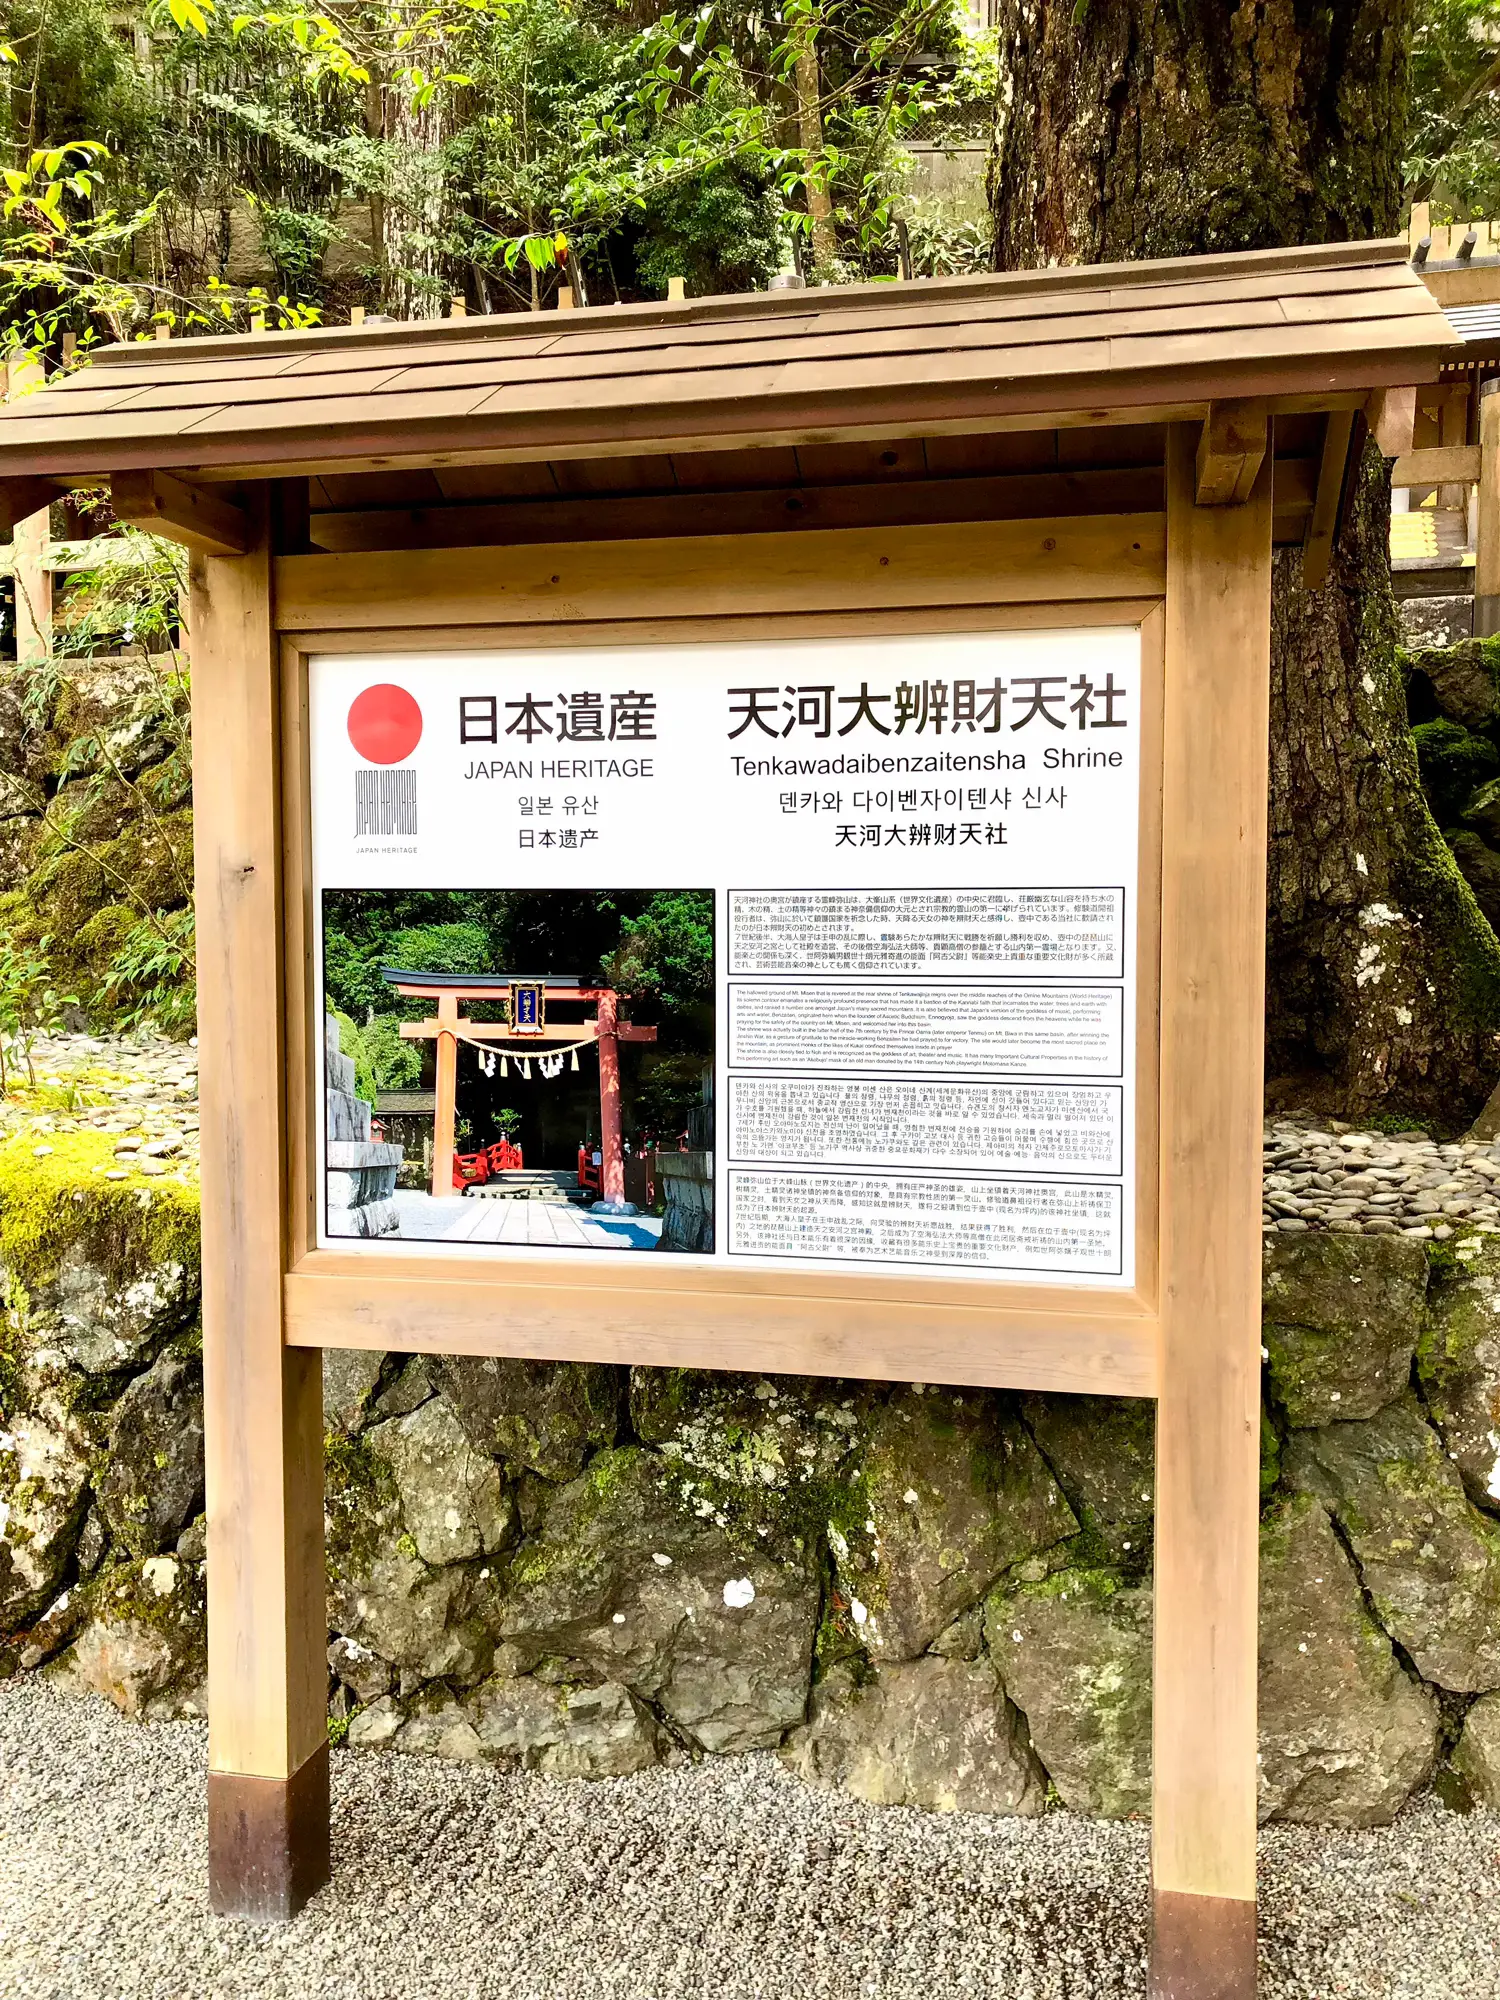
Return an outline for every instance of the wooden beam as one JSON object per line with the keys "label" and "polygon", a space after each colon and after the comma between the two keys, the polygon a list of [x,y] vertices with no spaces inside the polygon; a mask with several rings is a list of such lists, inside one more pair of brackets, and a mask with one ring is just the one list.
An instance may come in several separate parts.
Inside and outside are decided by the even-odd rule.
{"label": "wooden beam", "polygon": [[1303,545],[1303,583],[1306,590],[1321,589],[1326,582],[1333,541],[1337,530],[1340,502],[1355,414],[1349,411],[1332,411],[1328,416],[1313,507],[1306,526]]}
{"label": "wooden beam", "polygon": [[1370,431],[1385,458],[1398,459],[1412,452],[1418,391],[1415,385],[1376,389],[1366,402],[1366,415]]}
{"label": "wooden beam", "polygon": [[273,631],[267,496],[254,496],[245,556],[194,559],[190,610],[199,1026],[204,1137],[202,1152],[203,1341],[208,1568],[210,1894],[214,1909],[249,1917],[289,1917],[329,1873],[321,1372],[315,1356],[283,1347],[281,1275],[285,1267],[282,932],[278,658]]}
{"label": "wooden beam", "polygon": [[1212,402],[1200,433],[1196,458],[1196,496],[1198,505],[1243,504],[1249,497],[1267,450],[1269,424],[1264,401],[1229,400]]}
{"label": "wooden beam", "polygon": [[1478,445],[1450,444],[1411,450],[1396,460],[1391,475],[1392,488],[1428,488],[1447,482],[1476,483],[1480,476],[1480,449]]}
{"label": "wooden beam", "polygon": [[1145,1396],[1156,1390],[1155,1321],[1149,1317],[1111,1318],[1092,1313],[918,1302],[866,1292],[853,1296],[810,1297],[707,1286],[697,1289],[626,1280],[622,1273],[604,1287],[541,1256],[498,1259],[480,1275],[433,1256],[380,1259],[316,1251],[285,1279],[287,1340],[309,1348],[354,1347],[414,1352],[686,1366]]}
{"label": "wooden beam", "polygon": [[118,471],[111,478],[112,505],[120,521],[179,543],[202,555],[223,557],[244,553],[251,545],[251,524],[244,510],[212,489],[190,483],[160,471]]}
{"label": "wooden beam", "polygon": [[12,541],[17,526],[48,507],[61,490],[56,482],[49,479],[25,476],[0,480],[0,540]]}
{"label": "wooden beam", "polygon": [[1256,1978],[1257,1607],[1263,1011],[1270,620],[1271,517],[1268,469],[1243,509],[1197,507],[1194,433],[1179,427],[1169,441],[1161,964],[1161,1315],[1156,1468],[1152,1871],[1154,1916],[1151,1987],[1154,2000],[1252,2000]]}
{"label": "wooden beam", "polygon": [[1164,516],[1151,513],[981,523],[962,535],[946,525],[672,538],[490,549],[427,549],[408,552],[398,564],[377,553],[284,557],[275,561],[278,622],[283,631],[433,627],[436,604],[450,626],[676,616],[687,601],[704,615],[755,614],[772,604],[781,610],[877,610],[917,604],[946,606],[983,601],[1035,602],[1136,596],[1160,590],[1164,573]]}

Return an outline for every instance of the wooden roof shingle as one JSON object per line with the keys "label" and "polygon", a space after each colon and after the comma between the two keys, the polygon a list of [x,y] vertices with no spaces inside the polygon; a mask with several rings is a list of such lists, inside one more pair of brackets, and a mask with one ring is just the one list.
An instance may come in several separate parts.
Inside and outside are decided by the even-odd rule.
{"label": "wooden roof shingle", "polygon": [[1457,338],[1396,240],[1188,259],[606,308],[542,320],[530,315],[127,344],[99,351],[89,366],[7,406],[0,418],[0,479],[34,474],[62,480],[143,468],[225,479],[371,467],[716,448],[990,425],[1025,427],[1089,412],[1180,413],[1226,397],[1258,397],[1304,409],[1349,392],[1435,380]]}

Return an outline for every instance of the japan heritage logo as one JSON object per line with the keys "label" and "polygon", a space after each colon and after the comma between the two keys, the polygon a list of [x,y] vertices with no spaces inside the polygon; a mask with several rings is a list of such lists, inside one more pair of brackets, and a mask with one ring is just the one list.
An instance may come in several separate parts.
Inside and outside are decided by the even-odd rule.
{"label": "japan heritage logo", "polygon": [[391,682],[368,686],[351,702],[346,729],[353,748],[367,767],[355,771],[355,838],[415,837],[417,829],[416,769],[404,765],[421,739],[424,724],[420,706],[408,690]]}

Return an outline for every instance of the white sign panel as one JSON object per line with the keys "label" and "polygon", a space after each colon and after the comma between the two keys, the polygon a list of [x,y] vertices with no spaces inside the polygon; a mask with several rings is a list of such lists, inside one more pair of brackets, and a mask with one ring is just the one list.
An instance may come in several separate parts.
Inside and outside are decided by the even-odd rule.
{"label": "white sign panel", "polygon": [[400,657],[319,657],[311,663],[314,876],[322,936],[319,995],[330,1011],[319,1157],[323,1242],[380,1251],[420,1241],[445,1256],[675,1254],[742,1268],[857,1270],[1125,1287],[1134,1281],[1135,1004],[1141,683],[1139,634],[1134,627]]}

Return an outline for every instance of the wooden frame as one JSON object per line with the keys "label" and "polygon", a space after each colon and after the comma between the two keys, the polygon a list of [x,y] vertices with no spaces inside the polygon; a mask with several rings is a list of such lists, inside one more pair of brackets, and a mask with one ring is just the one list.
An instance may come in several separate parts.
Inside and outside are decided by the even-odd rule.
{"label": "wooden frame", "polygon": [[[206,1124],[227,1142],[205,1156],[205,1262],[214,1700],[210,1830],[218,1905],[263,1913],[291,1910],[327,1868],[317,1354],[325,1345],[726,1367],[1158,1397],[1154,1990],[1160,1995],[1240,1996],[1253,1991],[1260,1039],[1271,481],[1267,455],[1244,502],[1199,505],[1196,427],[1172,433],[1165,517],[1055,524],[1071,598],[1048,601],[1017,553],[1033,545],[995,534],[987,561],[956,562],[937,536],[904,536],[906,560],[882,564],[874,530],[789,536],[725,579],[738,537],[654,545],[668,560],[636,569],[591,543],[583,583],[539,612],[532,589],[517,620],[514,575],[446,600],[396,584],[370,628],[368,557],[267,557],[266,505],[253,514],[251,554],[193,564]],[[515,1254],[459,1264],[418,1252],[356,1254],[314,1247],[313,942],[307,660],[318,652],[657,642],[673,638],[1137,624],[1142,634],[1143,714],[1137,1017],[1137,1281],[1130,1291],[667,1266],[557,1265]],[[247,1108],[235,1066],[255,1050],[285,1093]],[[849,536],[859,537],[860,590],[881,601],[850,609]],[[1118,550],[1128,542],[1135,590],[1122,596]]]}
{"label": "wooden frame", "polygon": [[[1156,1064],[1159,795],[1162,621],[1159,598],[1022,606],[1007,598],[1007,570],[997,565],[963,611],[902,610],[902,624],[923,631],[1127,624],[1142,630],[1143,685],[1137,1078],[1136,1285],[1120,1293],[1064,1286],[1008,1285],[1003,1316],[974,1281],[730,1270],[669,1262],[644,1272],[570,1265],[565,1279],[546,1258],[516,1255],[455,1262],[413,1250],[396,1256],[315,1248],[312,1173],[314,1104],[302,1086],[314,1049],[306,662],[314,652],[364,644],[357,625],[282,641],[288,880],[301,880],[303,892],[287,899],[287,1069],[296,1107],[290,1126],[290,1261],[285,1290],[286,1338],[294,1345],[404,1348],[555,1359],[642,1362],[1150,1395],[1156,1388]],[[386,642],[459,653],[481,646],[657,643],[724,633],[723,621],[659,615],[640,625],[614,619],[615,585],[606,567],[597,595],[600,619],[578,618],[562,628],[441,626],[415,606],[410,628],[387,627]],[[670,545],[677,603],[696,606],[712,595],[728,553],[719,537]],[[796,617],[773,611],[735,621],[735,636],[813,636],[831,628],[815,609]],[[835,612],[831,623],[842,635],[894,629],[890,611]],[[935,587],[913,567],[892,589],[922,603]],[[331,558],[288,558],[278,574],[310,561],[323,570]],[[838,606],[847,587],[835,574],[826,595]],[[807,562],[807,536],[782,538]]]}

